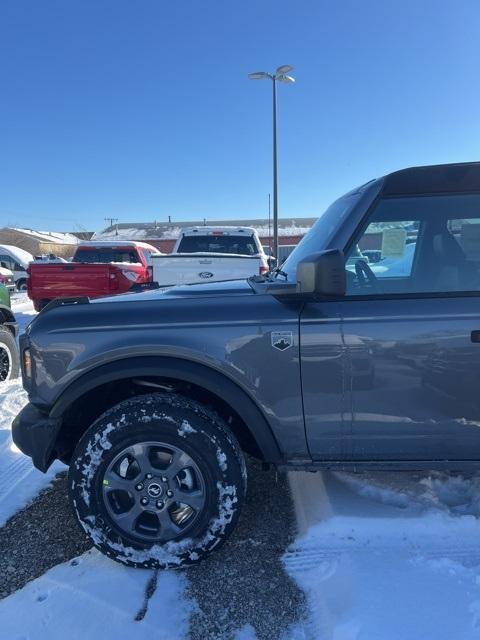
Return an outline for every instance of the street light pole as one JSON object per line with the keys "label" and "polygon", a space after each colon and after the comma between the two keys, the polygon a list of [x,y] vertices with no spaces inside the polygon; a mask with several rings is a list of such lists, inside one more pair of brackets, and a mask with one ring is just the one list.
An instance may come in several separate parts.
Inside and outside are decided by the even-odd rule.
{"label": "street light pole", "polygon": [[277,82],[290,83],[295,82],[295,79],[287,74],[294,69],[289,65],[284,65],[277,68],[276,72],[272,74],[265,72],[256,72],[249,74],[249,79],[255,80],[260,79],[269,79],[272,81],[273,97],[273,186],[273,254],[278,263],[278,173],[277,150],[277,95],[276,90]]}
{"label": "street light pole", "polygon": [[277,110],[276,87],[276,80],[274,77],[272,82],[273,92],[273,254],[277,262],[277,266],[279,266],[278,257],[279,256],[278,249],[278,183],[277,148]]}

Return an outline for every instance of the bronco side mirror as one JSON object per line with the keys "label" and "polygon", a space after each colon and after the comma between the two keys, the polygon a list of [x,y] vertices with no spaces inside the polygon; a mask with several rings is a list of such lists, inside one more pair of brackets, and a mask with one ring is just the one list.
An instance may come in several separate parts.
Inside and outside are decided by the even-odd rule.
{"label": "bronco side mirror", "polygon": [[313,294],[331,296],[341,296],[345,295],[346,289],[346,281],[345,260],[343,252],[335,249],[312,254],[308,256],[298,263],[297,268],[296,279],[297,283],[296,288],[297,293],[306,294]]}

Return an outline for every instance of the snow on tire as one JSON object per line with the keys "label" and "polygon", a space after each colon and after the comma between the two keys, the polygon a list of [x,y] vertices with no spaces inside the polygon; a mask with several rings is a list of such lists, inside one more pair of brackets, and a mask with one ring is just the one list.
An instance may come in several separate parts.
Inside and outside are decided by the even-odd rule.
{"label": "snow on tire", "polygon": [[173,393],[159,393],[139,396],[122,402],[104,413],[83,435],[74,452],[69,473],[69,492],[71,502],[79,523],[96,547],[111,558],[130,566],[163,568],[195,563],[221,544],[234,529],[244,500],[246,489],[246,470],[244,458],[236,439],[220,417],[199,403]]}
{"label": "snow on tire", "polygon": [[3,326],[0,326],[0,384],[19,376],[19,355],[15,339],[10,330]]}

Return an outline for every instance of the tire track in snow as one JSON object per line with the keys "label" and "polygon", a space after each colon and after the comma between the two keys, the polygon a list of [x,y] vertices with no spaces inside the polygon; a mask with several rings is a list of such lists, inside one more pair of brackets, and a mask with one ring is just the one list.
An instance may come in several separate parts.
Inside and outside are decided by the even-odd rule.
{"label": "tire track in snow", "polygon": [[[286,570],[304,590],[309,604],[309,620],[295,630],[290,640],[355,640],[359,638],[402,640],[420,637],[434,637],[438,640],[460,637],[464,640],[478,639],[480,603],[480,523],[477,518],[479,494],[478,477],[466,478],[448,474],[423,477],[406,473],[404,484],[397,478],[392,478],[393,488],[388,482],[388,476],[339,481],[335,474],[300,474],[289,476],[301,536],[288,548],[283,559]],[[397,500],[397,492],[401,492],[402,500]]]}

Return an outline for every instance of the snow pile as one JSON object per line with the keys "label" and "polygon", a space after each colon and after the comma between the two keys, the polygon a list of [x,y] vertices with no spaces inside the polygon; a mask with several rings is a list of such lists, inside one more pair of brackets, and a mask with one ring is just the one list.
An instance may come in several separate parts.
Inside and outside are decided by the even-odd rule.
{"label": "snow pile", "polygon": [[[4,525],[7,519],[30,502],[41,490],[50,485],[55,475],[66,467],[58,462],[51,466],[47,474],[42,473],[34,468],[30,459],[22,454],[12,441],[11,432],[11,425],[14,418],[27,402],[27,395],[22,386],[20,379],[1,384],[0,386],[0,526]],[[12,300],[12,308],[19,324],[20,332],[24,330],[35,314],[31,302],[25,294],[15,294]]]}
{"label": "snow pile", "polygon": [[59,565],[4,600],[0,601],[1,638],[32,640],[82,640],[99,637],[103,640],[117,640],[121,638],[133,638],[137,640],[175,640],[187,637],[189,619],[194,609],[194,604],[184,598],[186,580],[180,573],[162,572],[157,575],[156,589],[150,599],[146,600],[147,586],[154,576],[151,572],[129,569],[113,562],[96,551],[91,551],[71,562]]}
{"label": "snow pile", "polygon": [[27,326],[31,321],[37,312],[34,310],[32,301],[28,297],[26,292],[16,292],[12,297],[11,304],[12,302],[12,309],[15,315],[16,320],[19,326],[19,333],[24,332]]}
{"label": "snow pile", "polygon": [[17,414],[27,402],[27,397],[20,382],[16,380],[9,383],[4,383],[0,388],[0,526],[4,525],[7,519],[20,509],[27,505],[40,491],[51,483],[56,473],[66,467],[60,463],[54,463],[46,475],[34,468],[31,460],[20,452],[13,442],[11,436],[11,423]]}
{"label": "snow pile", "polygon": [[480,476],[452,476],[445,473],[416,474],[391,472],[356,476],[344,473],[319,474],[315,491],[303,492],[291,477],[292,492],[302,504],[303,513],[315,513],[305,533],[291,547],[284,559],[287,570],[306,593],[310,608],[310,619],[304,627],[299,627],[292,632],[291,640],[322,637],[337,640],[415,640],[431,638],[437,640],[478,640],[480,633],[480,526],[479,520]]}

